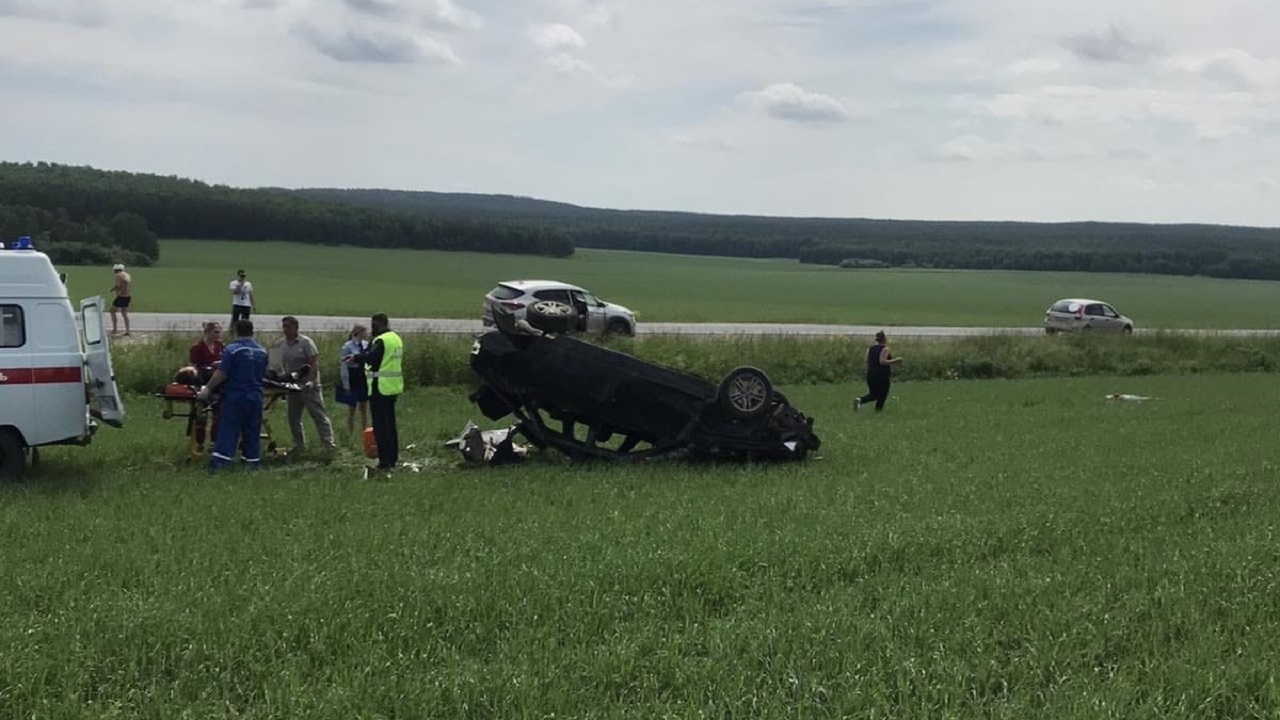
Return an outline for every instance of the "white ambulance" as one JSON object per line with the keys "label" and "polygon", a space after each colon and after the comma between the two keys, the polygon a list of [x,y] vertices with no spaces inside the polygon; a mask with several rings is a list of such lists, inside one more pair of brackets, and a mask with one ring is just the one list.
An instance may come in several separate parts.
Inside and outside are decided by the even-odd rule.
{"label": "white ambulance", "polygon": [[119,428],[125,416],[111,363],[101,297],[81,301],[78,316],[69,299],[63,276],[58,275],[48,256],[35,250],[25,236],[12,243],[0,244],[0,477],[21,477],[28,457],[34,463],[41,445],[88,445],[97,427],[96,418]]}

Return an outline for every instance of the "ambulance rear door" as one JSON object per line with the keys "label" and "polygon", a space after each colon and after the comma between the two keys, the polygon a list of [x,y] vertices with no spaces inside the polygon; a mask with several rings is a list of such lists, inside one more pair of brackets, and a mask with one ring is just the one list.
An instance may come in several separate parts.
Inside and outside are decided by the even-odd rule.
{"label": "ambulance rear door", "polygon": [[81,328],[85,351],[86,365],[88,369],[88,382],[92,398],[103,421],[114,427],[122,427],[125,413],[117,386],[111,361],[102,297],[94,297],[81,301]]}

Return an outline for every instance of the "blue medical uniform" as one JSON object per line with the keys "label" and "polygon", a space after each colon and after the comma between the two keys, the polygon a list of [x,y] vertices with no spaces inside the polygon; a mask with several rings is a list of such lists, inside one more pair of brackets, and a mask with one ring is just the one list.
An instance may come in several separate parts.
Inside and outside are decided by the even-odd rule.
{"label": "blue medical uniform", "polygon": [[263,382],[268,362],[268,352],[252,338],[240,338],[223,348],[219,368],[226,376],[223,387],[217,442],[210,458],[210,471],[229,467],[242,437],[241,451],[244,462],[251,467],[257,467],[261,460],[260,435],[263,407]]}

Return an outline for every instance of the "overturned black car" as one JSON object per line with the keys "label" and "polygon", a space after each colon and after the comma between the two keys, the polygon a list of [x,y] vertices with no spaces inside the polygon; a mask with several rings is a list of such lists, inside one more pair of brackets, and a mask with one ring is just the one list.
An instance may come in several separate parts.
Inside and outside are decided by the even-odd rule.
{"label": "overturned black car", "polygon": [[650,363],[620,352],[581,341],[537,321],[555,314],[552,307],[549,313],[529,313],[530,323],[498,317],[497,328],[476,337],[470,363],[483,382],[470,397],[486,417],[495,420],[514,414],[519,432],[538,448],[551,446],[573,458],[631,459],[676,454],[697,458],[724,459],[799,460],[821,446],[812,429],[813,421],[792,407],[761,370],[744,366],[731,371],[718,386],[696,375]]}

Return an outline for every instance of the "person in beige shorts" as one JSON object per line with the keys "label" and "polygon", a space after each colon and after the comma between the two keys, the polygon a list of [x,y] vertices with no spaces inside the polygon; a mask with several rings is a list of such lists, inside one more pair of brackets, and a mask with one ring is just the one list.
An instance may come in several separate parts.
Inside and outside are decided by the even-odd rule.
{"label": "person in beige shorts", "polygon": [[299,322],[294,316],[287,316],[282,319],[282,329],[284,336],[275,346],[275,359],[286,373],[293,373],[309,365],[309,373],[301,392],[290,392],[287,397],[287,413],[294,449],[306,447],[302,423],[302,415],[304,408],[314,422],[321,444],[327,448],[336,448],[332,424],[325,411],[320,379],[317,348],[312,339],[299,333]]}

